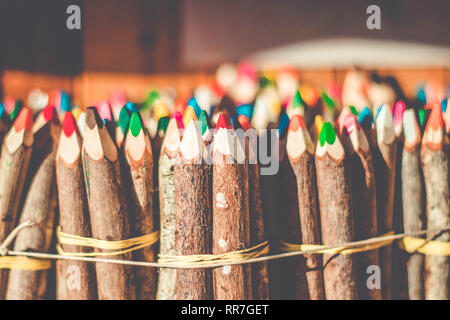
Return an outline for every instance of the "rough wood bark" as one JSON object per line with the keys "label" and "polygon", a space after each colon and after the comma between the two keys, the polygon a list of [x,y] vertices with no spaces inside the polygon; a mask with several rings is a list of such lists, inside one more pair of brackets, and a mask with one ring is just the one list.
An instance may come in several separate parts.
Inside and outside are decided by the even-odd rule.
{"label": "rough wood bark", "polygon": [[[32,159],[32,163],[30,169],[32,176],[31,183],[25,199],[24,205],[21,214],[19,224],[28,221],[32,221],[35,225],[24,229],[17,235],[14,246],[14,250],[21,251],[48,252],[54,225],[55,212],[57,205],[56,195],[55,164],[56,146],[51,142],[47,143],[42,150],[35,150]],[[11,270],[9,275],[6,299],[11,300],[34,300],[43,298],[46,290],[46,271]],[[38,168],[34,173],[34,168]]]}
{"label": "rough wood bark", "polygon": [[[175,166],[175,187],[176,209],[176,222],[175,247],[176,255],[185,255],[208,254],[212,252],[211,244],[212,238],[212,216],[210,204],[210,166],[205,164],[200,164],[186,165],[182,164]],[[176,277],[177,281],[176,294],[176,300],[207,300],[212,298],[212,276],[211,269],[178,269]]]}
{"label": "rough wood bark", "polygon": [[[94,108],[90,107],[87,112],[87,123],[83,151],[83,162],[84,172],[93,238],[110,241],[124,240],[130,238],[129,218],[123,189],[117,150],[107,131]],[[135,299],[135,290],[132,272],[130,267],[125,265],[102,263],[96,263],[96,269],[98,292],[98,297],[103,300],[110,299],[114,300]],[[93,143],[99,144],[106,149],[101,149],[101,155],[99,159],[93,159],[88,152],[92,146],[87,146]],[[124,254],[107,258],[127,260],[131,259],[131,254]]]}
{"label": "rough wood bark", "polygon": [[[348,164],[345,159],[339,163],[335,161],[326,153],[323,158],[316,158],[317,183],[320,208],[322,241],[324,245],[337,245],[342,243],[354,241],[355,237],[353,222],[353,214],[350,177],[349,173]],[[341,255],[323,254],[325,295],[328,300],[341,299],[351,300],[358,299],[358,291],[356,271],[356,261],[354,256],[350,255]]]}
{"label": "rough wood bark", "polygon": [[[28,130],[25,130],[23,137],[21,137],[20,145],[10,150],[8,141],[14,139],[17,134],[14,127],[10,130],[3,143],[0,164],[0,238],[2,242],[5,239],[16,225],[16,220],[19,203],[21,198],[29,162],[31,156],[33,141],[33,135],[31,131],[32,122],[31,111],[27,109],[29,113],[28,118]],[[4,299],[6,294],[7,279],[8,275],[8,270],[0,270],[0,299]],[[25,113],[23,116],[27,116]]]}
{"label": "rough wood bark", "polygon": [[[425,226],[423,190],[423,179],[420,164],[420,150],[418,145],[411,150],[403,149],[401,174],[402,180],[403,219],[404,223],[404,231],[407,233],[423,230]],[[408,282],[408,291],[409,299],[414,300],[422,300],[424,297],[424,264],[425,256],[420,253],[413,253],[408,255],[406,263]]]}

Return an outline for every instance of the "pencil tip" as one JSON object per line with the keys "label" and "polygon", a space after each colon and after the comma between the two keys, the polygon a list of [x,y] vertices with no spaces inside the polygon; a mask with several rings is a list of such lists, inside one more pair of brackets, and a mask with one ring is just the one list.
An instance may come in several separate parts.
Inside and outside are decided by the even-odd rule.
{"label": "pencil tip", "polygon": [[354,114],[347,114],[344,118],[342,122],[343,128],[346,133],[350,136],[351,134],[354,130],[359,128],[359,124]]}
{"label": "pencil tip", "polygon": [[169,125],[170,118],[169,116],[165,116],[160,118],[159,117],[157,131],[162,131],[162,133],[165,133],[167,129],[168,123]]}
{"label": "pencil tip", "polygon": [[359,114],[358,119],[359,124],[360,122],[361,127],[367,130],[372,128],[373,122],[373,118],[370,110],[368,107],[364,107]]}
{"label": "pencil tip", "polygon": [[322,126],[322,128],[319,135],[319,140],[320,146],[324,146],[326,141],[329,145],[333,145],[336,139],[336,133],[331,123],[332,122],[325,122]]}
{"label": "pencil tip", "polygon": [[125,105],[126,109],[128,109],[131,113],[135,112],[139,112],[139,109],[136,103],[131,102],[127,102]]}
{"label": "pencil tip", "polygon": [[250,124],[250,120],[249,119],[246,115],[242,114],[237,117],[237,121],[235,122],[238,122],[244,131],[246,131],[251,128]]}
{"label": "pencil tip", "polygon": [[32,129],[33,121],[32,114],[30,109],[25,107],[21,111],[15,121],[13,125],[16,131],[17,132],[18,132],[23,129],[25,129],[25,131],[31,131]]}
{"label": "pencil tip", "polygon": [[131,115],[130,117],[130,112],[128,108],[124,106],[125,107],[122,107],[120,111],[117,125],[119,126],[123,134],[125,134],[128,129],[130,123]]}
{"label": "pencil tip", "polygon": [[75,122],[75,120],[71,112],[66,112],[64,116],[64,119],[62,125],[63,132],[66,137],[70,137],[73,133],[74,131],[78,131]]}
{"label": "pencil tip", "polygon": [[193,120],[197,121],[197,116],[195,111],[192,106],[187,106],[184,113],[183,118],[183,123],[185,127]]}
{"label": "pencil tip", "polygon": [[199,129],[202,135],[208,130],[211,128],[211,124],[207,113],[205,110],[202,110],[199,117],[198,122]]}
{"label": "pencil tip", "polygon": [[430,130],[434,130],[435,131],[441,128],[443,128],[444,123],[443,118],[442,109],[440,105],[436,103],[436,104],[433,105],[431,113],[429,117],[425,131],[426,132]]}
{"label": "pencil tip", "polygon": [[141,131],[142,129],[142,124],[141,119],[138,112],[133,112],[131,118],[129,126],[130,128],[131,134],[135,137],[137,137]]}
{"label": "pencil tip", "polygon": [[42,111],[43,116],[46,122],[48,122],[55,118],[56,112],[56,111],[53,105],[47,105]]}
{"label": "pencil tip", "polygon": [[233,127],[230,120],[229,114],[224,112],[220,114],[218,120],[217,119],[216,130],[218,130],[219,128],[232,129],[233,129]]}
{"label": "pencil tip", "polygon": [[398,125],[402,124],[403,116],[404,113],[406,109],[406,105],[404,101],[400,100],[395,104],[394,111],[394,124]]}
{"label": "pencil tip", "polygon": [[90,129],[94,129],[95,125],[96,126],[100,129],[103,127],[103,123],[102,119],[101,119],[96,107],[92,106],[90,107],[88,107],[86,113],[86,124]]}
{"label": "pencil tip", "polygon": [[98,112],[102,120],[112,121],[112,116],[111,107],[108,101],[103,101],[97,106]]}
{"label": "pencil tip", "polygon": [[300,129],[306,129],[306,127],[302,116],[298,114],[296,114],[292,116],[289,123],[288,131],[297,131]]}
{"label": "pencil tip", "polygon": [[181,113],[176,111],[172,114],[171,118],[176,120],[177,124],[180,129],[184,129],[183,118],[181,114]]}

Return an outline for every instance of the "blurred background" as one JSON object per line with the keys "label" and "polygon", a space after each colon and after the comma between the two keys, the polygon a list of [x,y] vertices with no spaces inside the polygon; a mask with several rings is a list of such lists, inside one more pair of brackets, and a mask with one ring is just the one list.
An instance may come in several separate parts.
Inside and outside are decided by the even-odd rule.
{"label": "blurred background", "polygon": [[[450,0],[391,0],[387,1],[345,0],[288,1],[272,0],[222,1],[194,0],[64,0],[52,1],[2,0],[0,4],[0,70],[2,77],[0,96],[11,95],[24,99],[32,88],[38,86],[45,90],[57,87],[65,90],[78,99],[80,104],[106,98],[111,87],[126,86],[127,95],[140,100],[151,85],[159,86],[169,84],[182,91],[188,91],[197,84],[210,81],[218,65],[224,62],[237,62],[244,58],[259,57],[261,52],[268,52],[269,56],[280,47],[301,44],[306,41],[327,39],[356,38],[370,40],[390,40],[429,45],[440,50],[450,47]],[[431,79],[444,83],[449,83],[448,65],[424,64],[419,66],[413,65],[384,68],[378,68],[381,73],[394,73],[410,92],[421,78]],[[317,85],[330,79],[340,80],[340,66],[324,64],[299,74],[300,79]],[[81,30],[67,30],[66,25],[66,8],[73,3],[81,7]],[[368,30],[366,8],[374,3],[381,8],[381,30]],[[328,49],[333,56],[334,41]],[[297,53],[293,50],[287,54],[294,57]],[[445,55],[450,51],[441,51]]]}

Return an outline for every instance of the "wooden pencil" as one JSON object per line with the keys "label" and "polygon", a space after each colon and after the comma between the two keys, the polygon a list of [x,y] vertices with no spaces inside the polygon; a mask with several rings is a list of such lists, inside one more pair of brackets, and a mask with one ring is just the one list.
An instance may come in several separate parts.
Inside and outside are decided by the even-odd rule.
{"label": "wooden pencil", "polygon": [[[356,240],[362,240],[378,236],[376,194],[376,185],[372,160],[372,156],[369,143],[355,116],[350,113],[345,116],[342,120],[341,139],[346,150],[350,171],[352,187],[352,196],[354,209],[355,229]],[[358,293],[359,299],[370,300],[381,300],[382,296],[380,287],[377,286],[376,280],[369,285],[367,280],[371,272],[369,266],[379,266],[379,250],[372,250],[370,251],[354,254],[357,260],[358,286],[359,288]]]}
{"label": "wooden pencil", "polygon": [[[128,195],[129,213],[132,218],[131,223],[131,232],[133,237],[149,234],[154,231],[153,192],[153,158],[151,144],[138,112],[133,112],[129,125],[129,129],[124,142],[124,152],[130,176]],[[136,295],[138,299],[155,299],[156,293],[156,268],[137,267],[136,269]],[[140,250],[133,252],[133,258],[138,261],[155,261],[155,251],[154,246],[149,246]]]}
{"label": "wooden pencil", "polygon": [[[206,162],[207,152],[200,132],[193,118],[185,130],[184,135],[179,147],[180,161],[175,165],[174,172],[175,181],[176,217],[175,248],[176,255],[182,256],[187,255],[212,254],[212,214],[210,196],[211,181],[210,183],[211,166]],[[212,274],[211,269],[177,269],[176,274],[177,283],[176,290],[176,300],[208,300],[212,298]]]}
{"label": "wooden pencil", "polygon": [[[24,203],[20,215],[19,224],[30,220],[34,225],[20,231],[16,237],[13,250],[22,251],[47,252],[50,246],[54,226],[55,212],[57,208],[57,202],[55,168],[55,161],[60,131],[57,110],[51,106],[46,106],[37,117],[32,129],[34,136],[34,146],[30,160],[26,181],[28,189],[24,198]],[[11,300],[27,300],[44,299],[47,287],[47,270],[36,271],[12,269],[9,274],[6,299]]]}
{"label": "wooden pencil", "polygon": [[[93,238],[102,240],[113,241],[124,240],[130,238],[129,216],[123,190],[118,153],[116,146],[104,125],[95,107],[88,107],[86,114],[86,130],[82,150],[85,183],[90,215],[92,234]],[[99,300],[114,299],[135,299],[135,290],[130,266],[106,263],[95,263]],[[131,260],[131,254],[123,254],[105,258]]]}
{"label": "wooden pencil", "polygon": [[[314,146],[309,135],[301,115],[294,115],[290,121],[287,138],[286,148],[289,159],[297,180],[297,187],[299,212],[301,232],[301,242],[305,244],[321,244],[319,217],[317,194],[316,176],[316,172],[314,160]],[[311,300],[321,300],[325,299],[322,266],[322,256],[318,254],[305,255],[307,271],[306,276],[308,293]]]}
{"label": "wooden pencil", "polygon": [[[91,237],[91,231],[89,213],[83,174],[81,155],[82,142],[74,118],[70,112],[66,112],[64,118],[59,144],[56,157],[56,175],[59,204],[59,225],[62,232],[85,237]],[[80,261],[59,260],[56,262],[57,276],[57,300],[92,300],[97,298],[97,288],[94,264]],[[62,245],[62,249],[67,252],[89,252],[87,248],[69,245]]]}
{"label": "wooden pencil", "polygon": [[[248,161],[240,143],[238,142],[229,118],[228,114],[223,113],[218,116],[214,140],[213,153],[213,254],[219,254],[248,248],[250,244],[249,214],[248,181]],[[251,269],[249,265],[235,265],[213,269],[214,283],[214,298],[221,300],[239,299],[252,299],[251,280]]]}
{"label": "wooden pencil", "polygon": [[[179,150],[180,138],[180,133],[177,120],[173,117],[169,122],[162,144],[161,153],[159,160],[159,195],[160,217],[160,254],[167,255],[175,255],[175,232],[176,228],[175,197],[175,186],[174,167]],[[172,300],[176,299],[176,269],[160,268],[159,273],[157,292],[157,300]]]}
{"label": "wooden pencil", "polygon": [[[420,165],[420,152],[421,132],[413,109],[409,109],[404,112],[403,122],[404,141],[401,164],[402,199],[403,205],[403,220],[404,232],[408,233],[423,230],[425,226],[425,221],[423,179],[422,171]],[[425,258],[423,254],[417,253],[407,254],[406,264],[408,284],[408,298],[411,300],[422,300],[424,297],[424,280],[423,275]]]}
{"label": "wooden pencil", "polygon": [[[259,166],[257,162],[256,146],[257,140],[254,130],[246,131],[251,129],[249,119],[244,115],[240,115],[235,121],[235,130],[243,129],[242,136],[245,140],[240,139],[241,144],[245,151],[249,160],[248,171],[249,179],[249,214],[250,236],[250,246],[257,245],[267,240],[265,232],[261,196]],[[251,265],[252,275],[251,274],[252,284],[252,295],[254,300],[268,300],[270,297],[268,267],[267,262],[260,262]],[[244,137],[244,131],[246,135]]]}
{"label": "wooden pencil", "polygon": [[[425,183],[426,196],[427,238],[439,241],[450,241],[450,232],[438,232],[439,229],[450,227],[450,197],[449,192],[448,145],[445,141],[442,110],[440,104],[435,104],[430,115],[422,140],[421,159]],[[425,258],[425,300],[445,300],[449,299],[450,258],[447,256],[439,256],[427,255]]]}
{"label": "wooden pencil", "polygon": [[[316,149],[316,164],[318,195],[320,207],[320,214],[322,241],[324,245],[336,245],[355,240],[354,222],[351,191],[351,183],[348,162],[344,149],[330,122],[324,122]],[[358,292],[355,257],[351,255],[331,254],[324,254],[323,259],[324,271],[324,283],[326,299],[348,299],[353,300],[358,298]]]}
{"label": "wooden pencil", "polygon": [[[32,129],[33,122],[31,110],[27,108],[24,108],[5,137],[2,149],[0,164],[0,238],[3,241],[9,234],[15,226],[18,208],[25,180],[32,149],[34,139]],[[6,292],[8,270],[0,270],[0,299],[4,299]]]}
{"label": "wooden pencil", "polygon": [[[376,118],[376,125],[378,148],[378,153],[375,154],[373,159],[376,182],[377,206],[378,228],[379,233],[382,234],[393,231],[394,225],[394,204],[396,164],[396,139],[393,124],[392,114],[388,105],[383,105]],[[382,282],[381,281],[383,299],[392,299],[392,244],[380,248],[380,263]]]}
{"label": "wooden pencil", "polygon": [[109,102],[107,101],[103,101],[97,106],[97,110],[103,122],[113,141],[115,141],[115,132],[116,126],[112,112],[111,106]]}

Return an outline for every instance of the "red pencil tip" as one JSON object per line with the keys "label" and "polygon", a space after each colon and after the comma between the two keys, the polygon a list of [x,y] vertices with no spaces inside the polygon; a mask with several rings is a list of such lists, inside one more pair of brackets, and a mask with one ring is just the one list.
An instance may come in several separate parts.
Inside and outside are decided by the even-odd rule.
{"label": "red pencil tip", "polygon": [[76,128],[75,120],[71,112],[66,112],[64,118],[62,126],[63,132],[66,137],[70,137],[73,133],[75,131],[77,131],[77,126]]}
{"label": "red pencil tip", "polygon": [[300,115],[296,114],[292,116],[289,123],[288,131],[298,131],[300,128],[305,129],[306,127],[304,123],[303,117]]}
{"label": "red pencil tip", "polygon": [[406,105],[405,105],[404,101],[400,100],[395,104],[394,113],[394,123],[397,124],[401,124],[403,119],[403,114],[406,109]]}
{"label": "red pencil tip", "polygon": [[359,123],[356,117],[352,114],[347,114],[342,120],[342,126],[344,131],[349,135],[357,128],[359,128]]}
{"label": "red pencil tip", "polygon": [[44,118],[47,122],[51,121],[54,117],[56,113],[56,111],[53,105],[47,105],[42,111]]}
{"label": "red pencil tip", "polygon": [[230,129],[232,130],[233,128],[228,113],[221,113],[219,116],[218,121],[217,119],[216,130],[217,130],[220,128]]}
{"label": "red pencil tip", "polygon": [[183,118],[181,113],[176,111],[172,114],[171,118],[176,119],[178,126],[179,129],[184,129]]}
{"label": "red pencil tip", "polygon": [[240,115],[237,119],[238,121],[242,127],[244,131],[246,131],[251,128],[249,119],[248,117],[244,115]]}
{"label": "red pencil tip", "polygon": [[102,101],[97,107],[98,112],[102,120],[112,121],[112,114],[111,107],[108,101]]}
{"label": "red pencil tip", "polygon": [[23,108],[15,121],[13,125],[15,129],[16,132],[18,132],[24,129],[26,130],[24,131],[31,131],[33,123],[32,114],[30,109],[28,108]]}
{"label": "red pencil tip", "polygon": [[440,128],[442,128],[444,123],[443,118],[442,109],[440,105],[436,103],[436,104],[433,105],[431,113],[429,117],[427,125],[425,131],[426,132],[431,129],[435,131]]}

